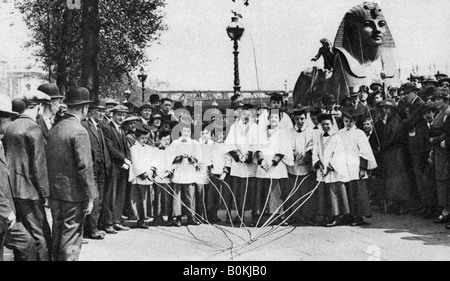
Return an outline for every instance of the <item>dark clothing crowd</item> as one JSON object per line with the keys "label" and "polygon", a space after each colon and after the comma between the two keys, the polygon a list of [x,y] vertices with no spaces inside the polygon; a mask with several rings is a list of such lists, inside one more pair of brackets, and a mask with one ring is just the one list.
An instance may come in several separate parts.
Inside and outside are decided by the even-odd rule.
{"label": "dark clothing crowd", "polygon": [[450,178],[449,174],[450,134],[449,77],[443,77],[424,77],[419,81],[411,81],[398,88],[386,88],[381,81],[361,87],[339,101],[332,95],[325,96],[310,106],[289,107],[282,93],[270,93],[269,104],[250,105],[238,94],[233,97],[228,115],[215,103],[206,110],[174,103],[171,99],[152,95],[149,102],[141,105],[109,99],[90,100],[88,89],[73,86],[63,97],[54,83],[45,84],[21,98],[12,101],[4,94],[0,100],[0,181],[0,261],[3,257],[3,246],[13,250],[15,260],[65,261],[78,260],[84,239],[99,239],[135,228],[146,229],[153,226],[174,226],[225,223],[234,227],[264,227],[270,225],[319,225],[327,227],[342,225],[361,226],[372,216],[372,209],[377,206],[386,212],[400,215],[409,213],[442,223],[450,222]]}

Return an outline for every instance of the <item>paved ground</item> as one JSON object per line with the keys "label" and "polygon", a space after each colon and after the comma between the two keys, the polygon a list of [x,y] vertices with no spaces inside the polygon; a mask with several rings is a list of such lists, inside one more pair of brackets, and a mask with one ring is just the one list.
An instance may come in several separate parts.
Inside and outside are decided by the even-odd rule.
{"label": "paved ground", "polygon": [[[257,229],[258,228],[233,228],[225,225],[213,226],[208,225],[175,227],[151,227],[147,230],[133,229],[127,232],[121,232],[115,235],[109,235],[103,240],[88,240],[89,244],[83,246],[80,259],[84,261],[194,261],[225,261],[229,260],[244,261],[290,261],[313,260],[356,260],[360,261],[373,260],[393,261],[398,260],[450,260],[450,231],[445,230],[442,225],[435,225],[430,221],[409,215],[401,216],[389,215],[376,211],[373,218],[368,220],[369,225],[358,227],[343,226],[331,228],[304,226]],[[7,251],[7,261],[12,259],[12,252]],[[131,227],[134,222],[128,222]],[[265,234],[262,238],[254,239]],[[266,233],[272,229],[273,233]]]}
{"label": "paved ground", "polygon": [[450,260],[450,231],[445,230],[442,225],[435,225],[431,221],[408,215],[402,216],[387,215],[380,212],[376,212],[369,225],[358,227],[345,226],[330,228],[304,226],[300,227],[280,227],[272,233],[253,242],[248,243],[250,237],[255,238],[273,228],[258,229],[252,228],[233,228],[223,225],[216,227],[208,225],[192,226],[178,228],[172,227],[152,227],[148,230],[133,229],[129,231],[107,236],[105,240],[99,241],[89,240],[89,245],[83,245],[81,259],[85,261],[107,260],[184,261],[190,260],[197,261],[222,261],[229,260],[246,261],[329,260],[437,260]]}

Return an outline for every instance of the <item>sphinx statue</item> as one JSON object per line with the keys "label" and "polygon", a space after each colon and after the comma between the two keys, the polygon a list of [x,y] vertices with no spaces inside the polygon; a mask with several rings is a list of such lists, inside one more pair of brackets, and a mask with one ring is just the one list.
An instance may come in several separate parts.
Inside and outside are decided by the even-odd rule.
{"label": "sphinx statue", "polygon": [[356,89],[365,86],[369,87],[374,81],[383,81],[387,86],[398,83],[397,71],[394,56],[395,43],[382,11],[377,3],[365,2],[350,9],[345,15],[339,27],[334,43],[335,56],[333,70],[331,77],[325,77],[326,73],[315,67],[302,72],[294,89],[294,105],[314,102],[316,99],[332,93],[339,101],[350,95],[351,89]]}
{"label": "sphinx statue", "polygon": [[383,15],[382,11],[377,3],[365,2],[364,4],[355,6],[346,13],[339,28],[335,39],[334,46],[337,51],[334,64],[332,80],[334,93],[336,97],[344,97],[349,95],[349,89],[354,88],[358,88],[363,85],[369,86],[375,81],[383,81],[388,85],[395,82],[397,72],[393,52],[395,45],[391,32]]}

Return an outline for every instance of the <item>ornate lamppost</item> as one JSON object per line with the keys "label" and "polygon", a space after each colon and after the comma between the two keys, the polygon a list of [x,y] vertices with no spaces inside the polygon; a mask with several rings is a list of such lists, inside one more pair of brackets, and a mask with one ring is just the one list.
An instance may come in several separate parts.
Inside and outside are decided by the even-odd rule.
{"label": "ornate lamppost", "polygon": [[239,22],[238,23],[238,19],[237,15],[232,17],[232,22],[228,25],[226,29],[227,33],[230,38],[230,39],[234,41],[234,53],[233,51],[234,57],[234,92],[235,94],[239,92],[240,92],[241,87],[240,86],[239,71],[238,50],[238,42],[242,36],[245,30],[244,26]]}
{"label": "ornate lamppost", "polygon": [[145,82],[147,79],[148,75],[146,75],[143,67],[141,67],[140,72],[141,73],[137,76],[142,85],[141,84],[142,90],[142,101],[144,104],[145,100]]}

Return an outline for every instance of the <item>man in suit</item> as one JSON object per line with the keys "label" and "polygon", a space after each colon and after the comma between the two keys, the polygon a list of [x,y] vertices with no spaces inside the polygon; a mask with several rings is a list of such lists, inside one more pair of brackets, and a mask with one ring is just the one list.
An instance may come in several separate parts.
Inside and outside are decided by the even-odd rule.
{"label": "man in suit", "polygon": [[352,106],[354,109],[357,116],[356,124],[357,128],[361,129],[362,131],[363,127],[363,122],[364,118],[370,116],[369,107],[361,103],[360,99],[361,91],[359,91],[359,88],[350,88],[350,97],[352,102]]}
{"label": "man in suit", "polygon": [[53,125],[55,120],[54,119],[60,108],[60,104],[64,96],[60,95],[58,86],[54,83],[47,83],[39,86],[37,90],[46,94],[50,97],[51,101],[43,104],[43,109],[41,115],[37,119],[37,123],[41,128],[45,139],[47,139],[49,132]]}
{"label": "man in suit", "polygon": [[[104,239],[105,232],[99,230],[98,225],[112,224],[112,212],[110,212],[108,208],[103,208],[104,205],[109,206],[111,205],[112,196],[109,190],[105,189],[108,176],[110,174],[111,162],[107,148],[105,138],[102,131],[101,126],[106,110],[105,101],[102,98],[90,106],[90,111],[89,118],[81,124],[88,131],[91,147],[91,151],[93,162],[93,167],[95,180],[99,196],[94,202],[94,206],[91,214],[87,216],[85,225],[84,236],[91,239]],[[105,200],[109,203],[104,204]]]}
{"label": "man in suit", "polygon": [[74,87],[68,90],[66,103],[69,109],[62,119],[50,132],[47,145],[52,148],[47,151],[50,191],[50,202],[53,219],[52,239],[52,253],[55,261],[65,261],[78,260],[81,249],[83,229],[85,221],[85,216],[91,213],[94,201],[98,196],[95,184],[89,134],[81,124],[87,114],[90,102],[88,89],[80,87]]}
{"label": "man in suit", "polygon": [[[3,147],[1,140],[0,143],[0,261],[3,261],[3,245],[14,251],[15,261],[36,261],[36,245],[33,239],[22,223],[16,221],[16,212],[12,195],[8,169]],[[19,115],[11,110],[11,101],[9,97],[2,94],[0,97],[0,141],[3,136],[7,127],[10,123],[10,118]]]}
{"label": "man in suit", "polygon": [[408,108],[409,114],[408,118],[404,122],[404,127],[406,131],[411,131],[419,121],[422,121],[422,117],[421,114],[418,114],[422,107],[425,103],[418,95],[419,89],[414,83],[408,82],[401,86],[400,91],[403,99],[406,103]]}
{"label": "man in suit", "polygon": [[49,186],[48,181],[45,142],[41,129],[36,122],[37,115],[43,103],[50,101],[50,97],[39,91],[31,91],[23,98],[26,105],[26,109],[20,117],[10,124],[4,137],[4,143],[8,165],[11,177],[12,194],[16,208],[18,221],[21,221],[32,236],[36,242],[37,252],[37,259],[43,261],[51,260],[47,245],[50,239],[50,229],[47,222],[44,207],[48,208]]}
{"label": "man in suit", "polygon": [[112,206],[113,218],[113,225],[106,225],[105,231],[108,233],[113,229],[117,231],[126,231],[130,229],[122,225],[121,220],[123,213],[125,204],[127,181],[128,183],[128,174],[131,163],[130,151],[127,145],[126,135],[125,131],[120,127],[128,112],[128,108],[122,105],[118,105],[112,109],[113,115],[110,123],[102,128],[104,133],[108,150],[112,163],[112,170],[110,188],[114,195],[115,200]]}
{"label": "man in suit", "polygon": [[112,109],[119,104],[116,100],[112,99],[107,99],[105,100],[106,110],[105,115],[102,122],[104,125],[108,125],[112,120],[112,116],[113,114]]}
{"label": "man in suit", "polygon": [[408,135],[408,146],[411,168],[411,172],[414,179],[414,193],[416,201],[412,206],[420,215],[426,207],[426,201],[421,194],[424,195],[422,191],[426,189],[427,183],[423,181],[423,175],[428,154],[432,147],[428,148],[428,153],[425,152],[425,145],[428,139],[429,131],[428,127],[425,127],[426,123],[422,116],[421,112],[422,106],[426,103],[418,96],[419,88],[414,83],[408,82],[400,87],[401,99],[405,104],[407,113],[407,117],[404,121],[403,129]]}

